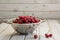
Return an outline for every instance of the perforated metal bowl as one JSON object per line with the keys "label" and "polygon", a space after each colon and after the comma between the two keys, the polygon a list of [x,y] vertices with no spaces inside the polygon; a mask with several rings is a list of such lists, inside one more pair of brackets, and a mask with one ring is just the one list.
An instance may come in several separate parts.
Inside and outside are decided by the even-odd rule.
{"label": "perforated metal bowl", "polygon": [[15,31],[19,33],[33,33],[33,32],[38,26],[41,22],[43,22],[41,19],[40,22],[36,23],[32,23],[24,24],[13,23],[12,20],[16,19],[14,18],[12,19],[5,20],[5,22],[11,24]]}

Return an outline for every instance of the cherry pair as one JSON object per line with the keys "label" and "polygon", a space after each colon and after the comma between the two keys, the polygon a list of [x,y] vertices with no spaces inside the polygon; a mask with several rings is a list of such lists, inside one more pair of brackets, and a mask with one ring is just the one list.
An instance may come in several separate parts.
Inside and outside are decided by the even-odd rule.
{"label": "cherry pair", "polygon": [[52,34],[45,34],[46,39],[47,38],[52,37]]}

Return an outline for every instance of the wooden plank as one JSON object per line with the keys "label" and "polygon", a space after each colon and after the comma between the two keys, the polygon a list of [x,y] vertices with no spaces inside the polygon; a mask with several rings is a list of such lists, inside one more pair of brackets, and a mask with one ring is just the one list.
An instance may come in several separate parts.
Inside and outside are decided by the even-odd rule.
{"label": "wooden plank", "polygon": [[50,38],[49,39],[45,37],[45,33],[47,33],[49,29],[48,26],[47,22],[45,20],[45,22],[40,24],[37,29],[39,36],[39,40],[54,40]]}
{"label": "wooden plank", "polygon": [[5,29],[6,31],[6,29],[9,25],[10,24],[2,23],[0,25],[0,35]]}
{"label": "wooden plank", "polygon": [[48,25],[46,21],[42,23],[38,26],[38,30],[39,34],[43,35],[48,32],[49,28],[48,29]]}
{"label": "wooden plank", "polygon": [[31,35],[27,35],[25,39],[26,40],[39,40],[39,38],[35,39],[34,36],[34,34],[29,34]]}
{"label": "wooden plank", "polygon": [[13,40],[24,40],[24,37],[26,36],[22,35],[15,35],[10,39]]}
{"label": "wooden plank", "polygon": [[[9,40],[9,39],[11,35],[14,31],[12,27],[11,26],[10,24],[8,27],[4,32],[0,33],[0,40]],[[6,26],[5,24],[4,26]],[[2,26],[3,28],[3,25]]]}
{"label": "wooden plank", "polygon": [[0,0],[0,3],[34,3],[34,0]]}
{"label": "wooden plank", "polygon": [[[0,12],[0,16],[3,18],[13,18],[24,15],[24,13],[22,12]],[[11,16],[8,16],[9,15]]]}
{"label": "wooden plank", "polygon": [[60,0],[36,0],[37,3],[48,3],[53,4],[60,3]]}
{"label": "wooden plank", "polygon": [[56,21],[58,26],[57,28],[56,26],[56,28],[60,34],[60,19]]}
{"label": "wooden plank", "polygon": [[[53,39],[56,40],[60,40],[60,31],[59,33],[60,29],[60,26],[57,20],[48,20],[49,26],[50,26],[51,32],[53,35]],[[59,31],[58,32],[58,30],[59,30]]]}
{"label": "wooden plank", "polygon": [[16,9],[18,11],[60,11],[60,7],[59,9],[60,5],[60,4],[47,4],[44,6],[43,7],[44,4],[0,4],[0,10],[7,11],[5,10],[9,11],[7,10],[14,11]]}
{"label": "wooden plank", "polygon": [[[34,13],[34,16],[36,16],[40,18],[43,18],[41,17],[46,18],[60,18],[60,12],[29,12],[28,11],[26,12],[21,11],[23,12],[9,12],[5,11],[7,12],[3,11],[5,12],[1,11],[0,14],[1,17],[4,18],[12,18],[17,17],[23,15],[27,15],[32,16],[33,13]],[[9,17],[9,15],[10,15],[10,16]],[[47,15],[47,16],[46,17],[46,15]]]}
{"label": "wooden plank", "polygon": [[[1,10],[0,15],[2,18],[14,18],[20,16],[27,15],[32,16],[33,12],[22,12],[24,11],[20,12],[2,12]],[[9,15],[10,15],[10,16],[9,17]]]}
{"label": "wooden plank", "polygon": [[[0,0],[0,3],[34,3],[34,0]],[[40,4],[45,3],[49,4],[54,3],[55,4],[56,3],[60,3],[60,1],[58,0],[36,0],[36,3],[42,3]]]}
{"label": "wooden plank", "polygon": [[[15,35],[10,39],[13,40],[24,40],[24,37],[25,39],[26,40],[60,40],[59,36],[60,38],[60,31],[59,33],[60,29],[59,31],[60,26],[59,28],[60,25],[57,20],[48,20],[49,26],[50,24],[51,32],[53,35],[53,37],[48,39],[46,38],[45,38],[44,34],[48,32],[49,28],[48,23],[47,25],[47,21],[43,23],[42,23],[37,27],[39,28],[35,28],[37,29],[33,32],[36,34],[36,33],[39,34],[39,38],[35,39],[33,37],[34,34],[28,35],[27,34],[26,39],[25,36],[21,35]],[[11,26],[10,24],[9,26],[4,32],[0,33],[0,40],[9,40],[9,39],[11,35],[11,33],[12,35],[14,31],[12,27]],[[6,25],[5,24],[5,26],[6,26]]]}
{"label": "wooden plank", "polygon": [[[14,32],[14,30],[10,24],[7,29],[3,32],[0,34],[0,40],[17,40],[17,39],[20,40],[24,40],[24,37],[26,36],[16,35],[14,36],[10,39],[11,36]],[[2,24],[2,26],[3,26],[3,25]],[[6,26],[6,25],[5,24],[5,26]]]}

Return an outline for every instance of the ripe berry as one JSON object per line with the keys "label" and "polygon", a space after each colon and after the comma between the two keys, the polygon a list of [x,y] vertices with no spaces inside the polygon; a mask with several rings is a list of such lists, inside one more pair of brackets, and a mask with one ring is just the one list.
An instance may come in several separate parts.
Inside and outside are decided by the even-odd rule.
{"label": "ripe berry", "polygon": [[11,22],[16,23],[18,22],[14,20]]}
{"label": "ripe berry", "polygon": [[49,35],[47,34],[44,35],[46,36],[44,37],[49,38]]}
{"label": "ripe berry", "polygon": [[49,37],[52,37],[52,34],[49,34]]}
{"label": "ripe berry", "polygon": [[34,35],[34,38],[37,39],[38,37],[38,35]]}
{"label": "ripe berry", "polygon": [[28,19],[28,22],[31,23],[32,23],[32,21],[29,17]]}
{"label": "ripe berry", "polygon": [[39,19],[34,17],[34,19],[36,23],[41,21]]}
{"label": "ripe berry", "polygon": [[19,20],[20,19],[24,18],[24,16],[19,16]]}
{"label": "ripe berry", "polygon": [[25,22],[28,23],[29,23],[27,19]]}
{"label": "ripe berry", "polygon": [[18,24],[21,24],[20,20],[19,22],[18,20]]}

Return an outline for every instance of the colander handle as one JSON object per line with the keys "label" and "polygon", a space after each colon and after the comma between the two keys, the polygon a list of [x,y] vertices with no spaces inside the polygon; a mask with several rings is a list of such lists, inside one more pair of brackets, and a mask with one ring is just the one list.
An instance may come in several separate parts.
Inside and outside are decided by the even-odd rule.
{"label": "colander handle", "polygon": [[41,19],[41,23],[45,22],[47,20],[42,18]]}
{"label": "colander handle", "polygon": [[5,18],[1,17],[0,18],[0,24],[3,23],[7,23],[8,22]]}
{"label": "colander handle", "polygon": [[0,20],[1,22],[0,23],[4,23],[13,24],[10,22],[6,19],[2,19]]}

